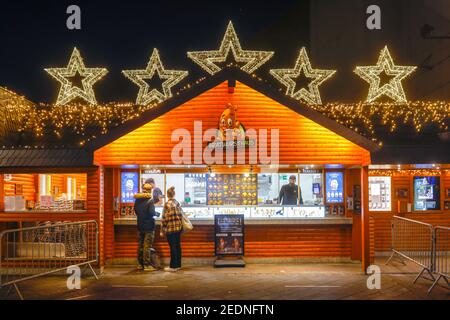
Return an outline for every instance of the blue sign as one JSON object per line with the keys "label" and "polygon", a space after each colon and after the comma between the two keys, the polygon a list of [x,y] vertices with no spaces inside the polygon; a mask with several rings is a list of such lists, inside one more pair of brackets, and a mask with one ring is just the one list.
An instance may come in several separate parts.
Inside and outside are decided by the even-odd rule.
{"label": "blue sign", "polygon": [[134,195],[139,192],[138,191],[138,173],[136,172],[122,172],[121,175],[121,203],[133,203],[134,201]]}
{"label": "blue sign", "polygon": [[344,201],[343,186],[343,173],[341,172],[327,172],[326,175],[326,202],[329,203],[343,203]]}

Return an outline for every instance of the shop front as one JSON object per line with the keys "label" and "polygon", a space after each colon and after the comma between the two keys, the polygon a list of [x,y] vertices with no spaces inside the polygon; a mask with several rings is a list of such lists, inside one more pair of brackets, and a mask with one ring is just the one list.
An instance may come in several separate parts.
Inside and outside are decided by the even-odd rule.
{"label": "shop front", "polygon": [[[86,144],[81,143],[76,147],[7,149],[0,151],[0,229],[31,226],[60,221],[96,220],[99,227],[99,243],[100,265],[135,263],[137,248],[137,230],[133,207],[133,195],[140,191],[144,181],[152,179],[164,195],[170,186],[175,186],[176,197],[194,225],[194,230],[182,236],[183,257],[189,263],[211,264],[216,256],[215,217],[226,215],[243,215],[245,227],[242,249],[246,262],[361,261],[363,270],[373,261],[375,254],[386,254],[390,249],[391,237],[390,222],[393,215],[400,215],[435,224],[448,225],[450,220],[450,168],[445,148],[424,144],[403,149],[380,145],[339,123],[268,88],[248,75],[228,71],[215,76],[162,105],[137,114],[134,118],[114,127]],[[159,223],[156,232],[155,247],[163,258],[169,257],[167,241],[159,237]],[[221,250],[233,250],[234,243],[223,243]],[[155,209],[161,213],[165,198]]]}
{"label": "shop front", "polygon": [[[158,118],[146,123],[95,151],[94,158],[96,164],[103,167],[105,178],[105,204],[113,204],[105,208],[105,258],[108,263],[134,262],[137,248],[136,235],[136,220],[133,210],[133,197],[148,179],[152,179],[165,195],[166,189],[174,185],[177,199],[194,224],[194,230],[183,236],[183,256],[193,261],[211,261],[214,257],[214,216],[224,214],[243,214],[245,221],[245,257],[247,261],[275,261],[318,260],[347,261],[361,259],[361,169],[370,158],[369,151],[239,81],[231,91],[226,81],[174,108]],[[238,122],[237,130],[244,136],[240,147],[222,148],[223,154],[213,159],[207,158],[211,141],[203,141],[196,145],[195,137],[204,137],[208,129],[220,128],[222,119]],[[168,246],[157,230],[156,249],[164,256],[168,256]],[[289,186],[294,197],[283,201],[283,191]],[[155,209],[162,213],[163,200]],[[234,154],[227,158],[229,150]],[[256,157],[251,154],[258,149]],[[252,137],[248,132],[257,132]]]}

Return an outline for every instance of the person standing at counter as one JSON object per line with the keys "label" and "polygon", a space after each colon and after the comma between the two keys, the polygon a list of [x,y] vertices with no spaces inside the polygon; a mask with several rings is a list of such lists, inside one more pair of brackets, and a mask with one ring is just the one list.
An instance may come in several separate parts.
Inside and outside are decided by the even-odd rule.
{"label": "person standing at counter", "polygon": [[162,192],[161,189],[156,186],[155,181],[153,178],[150,178],[145,181],[146,184],[150,184],[151,185],[153,189],[153,194],[152,192],[154,204],[157,205],[162,205],[163,203],[163,199],[164,197]]}
{"label": "person standing at counter", "polygon": [[182,254],[181,249],[181,233],[183,228],[182,217],[182,211],[181,206],[175,198],[175,187],[170,187],[167,191],[168,199],[164,206],[163,211],[161,222],[162,224],[161,233],[166,235],[170,248],[170,267],[164,269],[166,270],[164,271],[175,272],[181,269],[181,258]]}
{"label": "person standing at counter", "polygon": [[137,218],[137,224],[139,233],[138,250],[138,265],[139,270],[152,271],[156,269],[151,266],[151,249],[153,245],[154,237],[155,223],[154,219],[155,213],[155,208],[152,195],[152,188],[151,184],[145,183],[143,186],[143,192],[135,194],[134,198],[135,198],[134,208]]}
{"label": "person standing at counter", "polygon": [[[282,186],[280,190],[278,201],[278,203],[282,204],[283,205],[297,205],[300,198],[300,204],[303,204],[303,200],[301,195],[301,191],[296,183],[296,176],[292,174],[289,178],[289,183]],[[300,192],[300,197],[299,195]]]}

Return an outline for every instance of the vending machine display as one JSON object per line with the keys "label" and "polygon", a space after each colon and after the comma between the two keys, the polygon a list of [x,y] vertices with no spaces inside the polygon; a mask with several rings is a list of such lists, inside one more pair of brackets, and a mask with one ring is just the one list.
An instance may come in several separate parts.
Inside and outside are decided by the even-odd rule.
{"label": "vending machine display", "polygon": [[327,172],[326,175],[326,202],[329,203],[342,203],[344,202],[343,185],[343,173],[341,172]]}
{"label": "vending machine display", "polygon": [[431,210],[440,210],[440,177],[434,176],[429,176],[427,177],[414,177],[414,210],[420,211]]}

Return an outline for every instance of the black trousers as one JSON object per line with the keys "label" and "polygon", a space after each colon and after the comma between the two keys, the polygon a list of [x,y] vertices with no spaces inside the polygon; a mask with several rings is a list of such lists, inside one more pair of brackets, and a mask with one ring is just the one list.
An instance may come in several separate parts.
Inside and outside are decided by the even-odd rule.
{"label": "black trousers", "polygon": [[181,232],[176,232],[172,233],[167,233],[167,238],[170,248],[170,253],[171,257],[170,262],[170,267],[173,268],[181,268],[181,257],[182,253],[181,248]]}

